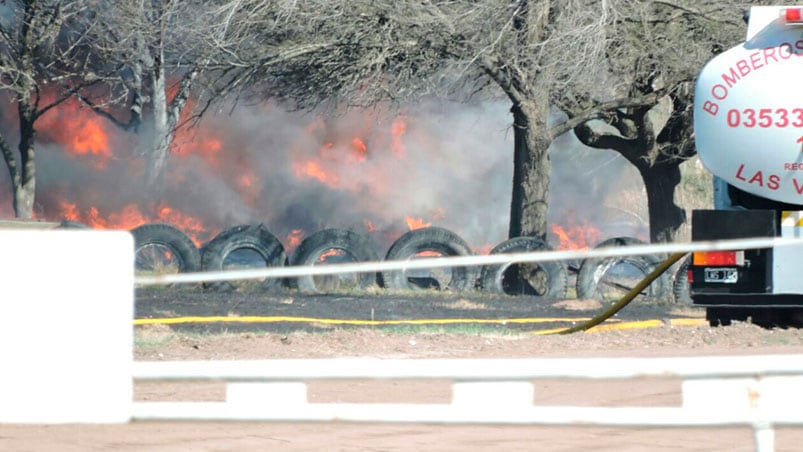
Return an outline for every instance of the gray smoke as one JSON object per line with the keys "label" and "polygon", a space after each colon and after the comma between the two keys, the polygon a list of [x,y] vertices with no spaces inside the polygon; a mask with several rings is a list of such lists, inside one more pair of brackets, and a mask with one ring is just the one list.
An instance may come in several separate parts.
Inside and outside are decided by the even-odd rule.
{"label": "gray smoke", "polygon": [[[142,164],[131,137],[106,126],[114,156],[100,169],[94,167],[100,160],[92,155],[71,156],[45,134],[38,157],[37,213],[41,219],[61,220],[60,199],[74,203],[82,219],[95,207],[100,217],[118,219],[124,206],[135,204],[147,217],[154,218],[156,205],[167,205],[185,215],[199,219],[207,233],[198,237],[202,241],[211,239],[214,232],[240,224],[263,223],[288,247],[291,234],[308,235],[325,227],[346,228],[370,234],[383,254],[395,239],[408,230],[405,216],[453,230],[477,250],[486,250],[507,238],[512,174],[513,147],[509,105],[503,102],[474,104],[432,103],[408,107],[400,112],[353,112],[324,120],[320,116],[287,112],[275,107],[239,107],[231,113],[206,116],[198,129],[178,135],[179,154],[172,156],[163,200],[142,199]],[[640,192],[634,170],[615,153],[584,148],[570,135],[556,140],[552,150],[551,220],[560,225],[587,224],[600,228],[606,236],[619,235],[646,236],[646,229],[638,214],[627,212],[632,200],[615,200],[628,190]],[[392,131],[403,123],[406,128],[402,134]]]}

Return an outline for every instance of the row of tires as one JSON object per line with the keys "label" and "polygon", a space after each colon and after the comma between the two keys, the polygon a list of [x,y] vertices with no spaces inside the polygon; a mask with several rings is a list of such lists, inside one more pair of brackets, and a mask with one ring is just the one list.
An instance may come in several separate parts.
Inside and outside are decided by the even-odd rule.
{"label": "row of tires", "polygon": [[[576,266],[562,262],[543,262],[535,264],[509,264],[453,267],[441,270],[431,269],[337,275],[301,276],[286,280],[270,279],[258,282],[260,290],[286,286],[308,292],[322,292],[346,288],[366,289],[377,286],[395,290],[434,289],[457,291],[478,290],[496,293],[533,295],[551,299],[565,298],[569,292],[569,273],[576,274],[575,297],[612,300],[625,292],[663,260],[663,256],[635,256],[626,258],[586,259]],[[340,262],[367,262],[380,260],[376,245],[366,236],[349,230],[325,229],[306,237],[295,250],[292,256],[288,256],[282,243],[262,224],[236,226],[223,231],[199,249],[188,236],[172,225],[161,223],[149,223],[132,230],[136,245],[137,271],[142,272],[179,272],[216,271],[248,267],[306,266]],[[409,231],[394,242],[382,258],[387,261],[407,260],[425,256],[470,256],[474,253],[465,241],[452,231],[439,227],[428,227]],[[516,237],[503,242],[491,250],[491,254],[518,253],[551,249],[547,243],[531,237]],[[662,275],[643,294],[654,299],[667,299],[673,293],[671,279]],[[244,289],[255,282],[207,282],[206,288],[218,290]],[[607,240],[596,246],[625,246],[640,243],[637,239],[622,237]]]}

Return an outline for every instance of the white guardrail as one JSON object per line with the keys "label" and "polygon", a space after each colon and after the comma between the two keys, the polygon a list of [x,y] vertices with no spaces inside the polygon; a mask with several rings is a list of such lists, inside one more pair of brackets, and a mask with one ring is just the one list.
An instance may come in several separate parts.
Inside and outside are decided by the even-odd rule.
{"label": "white guardrail", "polygon": [[[803,425],[803,355],[635,359],[401,360],[362,359],[207,362],[133,362],[134,284],[142,285],[439,267],[494,264],[684,252],[803,245],[803,239],[771,238],[638,246],[580,251],[561,251],[299,267],[134,278],[134,239],[124,231],[68,230],[0,230],[0,272],[6,280],[0,311],[0,345],[4,370],[0,374],[0,423],[116,423],[150,419],[204,419],[310,421],[469,423],[634,426],[751,426],[755,431],[758,451],[774,449],[774,426]],[[641,378],[682,378],[683,404],[678,407],[582,407],[534,405],[533,378]],[[319,404],[307,402],[306,381],[318,379],[453,379],[452,404]],[[199,380],[228,380],[226,402],[133,402],[133,380]]]}
{"label": "white guardrail", "polygon": [[[774,447],[774,426],[803,426],[803,355],[765,355],[761,356],[724,356],[668,358],[510,359],[324,359],[182,362],[138,362],[134,364],[134,378],[139,381],[211,380],[227,382],[226,402],[135,402],[133,408],[133,420],[208,421],[313,421],[464,424],[488,423],[492,424],[654,427],[706,427],[749,426],[754,429],[757,451],[771,451]],[[535,405],[534,379],[626,379],[667,378],[682,379],[682,405],[662,407],[584,407]],[[452,380],[452,400],[450,404],[310,403],[307,398],[307,382],[311,380],[338,380],[381,379]]]}

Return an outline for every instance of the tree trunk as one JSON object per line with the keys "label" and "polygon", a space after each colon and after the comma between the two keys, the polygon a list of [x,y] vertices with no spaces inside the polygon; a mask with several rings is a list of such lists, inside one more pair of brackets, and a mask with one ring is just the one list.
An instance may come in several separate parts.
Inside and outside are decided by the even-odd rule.
{"label": "tree trunk", "polygon": [[145,183],[152,195],[158,196],[162,192],[165,172],[174,131],[174,125],[170,124],[166,91],[166,77],[162,65],[158,64],[154,70],[152,79],[153,89],[152,105],[153,111],[152,119],[153,123],[151,143],[146,155]]}
{"label": "tree trunk", "polygon": [[635,110],[630,116],[635,129],[631,130],[627,128],[625,123],[617,123],[621,126],[616,134],[594,128],[590,123],[581,124],[574,129],[577,138],[585,145],[601,149],[610,149],[619,153],[639,171],[647,196],[650,236],[650,243],[673,242],[686,217],[685,210],[675,204],[674,193],[681,180],[680,165],[685,159],[672,154],[668,155],[661,152],[660,144],[656,142],[656,132],[652,121],[648,114],[651,109],[642,107]]}
{"label": "tree trunk", "polygon": [[549,188],[551,166],[548,150],[551,143],[547,127],[548,110],[546,105],[533,102],[515,103],[511,109],[513,116],[514,142],[514,166],[509,237],[531,236],[545,241],[547,236]]}
{"label": "tree trunk", "polygon": [[679,159],[667,159],[656,162],[652,165],[645,163],[638,166],[646,190],[650,223],[650,241],[654,243],[663,242],[673,242],[676,238],[679,229],[684,223],[686,219],[686,211],[674,203],[674,193],[681,180],[680,165],[683,161]]}
{"label": "tree trunk", "polygon": [[12,178],[14,198],[13,205],[16,217],[22,219],[32,219],[34,206],[36,182],[35,181],[35,137],[34,120],[29,113],[26,108],[21,106],[19,109],[20,117],[20,139],[18,148],[20,159],[20,164],[16,176]]}

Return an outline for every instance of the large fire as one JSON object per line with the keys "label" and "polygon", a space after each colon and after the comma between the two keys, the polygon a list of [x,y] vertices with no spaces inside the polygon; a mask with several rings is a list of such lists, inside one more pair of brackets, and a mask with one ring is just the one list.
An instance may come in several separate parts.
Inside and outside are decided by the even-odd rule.
{"label": "large fire", "polygon": [[42,117],[37,125],[42,137],[58,142],[63,146],[67,154],[74,158],[83,158],[87,164],[99,170],[103,170],[113,155],[110,147],[108,134],[104,128],[104,119],[81,107],[74,101],[64,103],[58,108],[52,110]]}
{"label": "large fire", "polygon": [[[41,196],[43,208],[34,213],[37,218],[79,222],[98,229],[132,229],[145,223],[166,222],[186,232],[199,247],[221,230],[232,225],[208,220],[203,212],[191,213],[165,200],[134,200],[130,202],[96,204],[102,193],[71,193],[62,186]],[[127,166],[126,172],[131,174],[143,172],[136,137],[129,136],[75,101],[69,101],[45,115],[39,124],[43,141],[59,145],[64,154],[95,174],[110,170],[109,166]],[[200,128],[178,128],[169,151],[174,158],[166,179],[169,185],[177,187],[193,183],[193,175],[180,168],[192,165],[201,166],[201,172],[213,173],[227,181],[225,187],[235,192],[238,201],[257,211],[270,206],[261,205],[264,187],[261,176],[256,172],[254,163],[232,151],[238,144],[218,128],[213,125]],[[354,172],[376,174],[375,181],[382,181],[381,173],[372,161],[368,141],[364,136],[351,134],[351,138],[344,138],[344,133],[333,131],[321,117],[315,117],[305,128],[307,134],[327,138],[314,154],[308,153],[307,140],[300,140],[299,147],[290,151],[292,172],[298,181],[313,181],[333,190],[342,190],[358,193],[369,190],[364,178],[354,178]],[[395,158],[403,158],[405,152],[403,139],[408,126],[401,116],[391,122],[387,137],[390,154]],[[360,221],[367,232],[383,234],[388,237],[405,229],[398,225],[392,228],[378,218],[365,218]],[[289,251],[295,249],[306,236],[316,231],[293,227],[283,234],[283,242]],[[408,228],[423,227],[430,223],[412,223],[412,216],[403,219]],[[378,195],[384,191],[379,182],[369,189]],[[366,129],[365,136],[377,133]]]}
{"label": "large fire", "polygon": [[[37,218],[60,219],[82,223],[97,229],[132,229],[142,224],[153,222],[165,222],[173,225],[185,232],[200,246],[228,225],[205,221],[202,214],[191,214],[165,201],[144,203],[135,201],[120,204],[114,207],[96,205],[91,201],[99,195],[74,197],[65,189],[42,197],[45,201],[44,211],[35,213]],[[133,162],[132,155],[137,144],[97,115],[73,101],[69,101],[45,116],[40,124],[45,142],[59,144],[66,155],[96,172],[106,171],[112,161],[125,161],[131,165],[130,171],[142,171],[142,165]],[[231,156],[226,150],[232,148],[215,126],[195,129],[182,127],[176,131],[170,151],[177,164],[171,167],[167,180],[176,186],[188,183],[188,174],[178,169],[179,165],[188,165],[191,160],[202,161],[206,171],[215,172],[229,180],[227,187],[237,192],[238,200],[255,209],[260,209],[260,197],[263,185],[251,162]],[[315,156],[301,149],[293,153],[292,168],[297,179],[315,181],[333,190],[362,191],[366,189],[360,180],[342,175],[342,168],[363,166],[372,156],[364,137],[352,135],[347,141],[338,132],[334,138],[326,141],[319,148]],[[408,126],[399,116],[390,125],[390,151],[396,159],[404,156],[403,138]],[[307,234],[315,231],[293,228],[283,237],[288,250],[295,249]],[[326,136],[331,135],[326,122],[317,116],[306,127],[307,133]],[[368,233],[380,230],[376,218],[365,218],[363,224]],[[409,228],[427,226],[422,220],[416,226],[411,222],[412,217],[406,216],[405,221]]]}
{"label": "large fire", "polygon": [[102,212],[96,207],[91,206],[85,210],[81,210],[76,203],[70,202],[62,198],[58,203],[59,212],[64,220],[82,223],[95,229],[120,229],[129,230],[146,223],[155,222],[161,222],[170,224],[185,232],[200,246],[205,238],[208,238],[209,232],[200,219],[185,214],[166,205],[153,206],[154,214],[145,215],[136,204],[127,204],[118,211],[114,212]]}
{"label": "large fire", "polygon": [[[166,222],[187,233],[199,247],[229,226],[264,223],[291,253],[306,237],[323,228],[336,227],[364,232],[385,249],[404,232],[438,224],[466,238],[476,252],[485,254],[505,238],[495,223],[503,222],[508,203],[486,190],[487,171],[459,142],[449,151],[435,133],[451,137],[454,130],[424,120],[408,121],[413,115],[387,115],[382,122],[357,113],[344,120],[326,121],[321,117],[291,117],[262,109],[231,119],[217,117],[196,128],[179,127],[172,142],[163,195],[157,199],[149,198],[141,184],[144,172],[143,154],[149,140],[123,131],[73,100],[47,112],[38,124],[40,153],[37,161],[40,169],[35,218],[80,222],[94,228],[129,230],[146,223]],[[588,224],[571,225],[552,225],[553,246],[560,249],[587,248],[602,239],[599,230]],[[470,226],[474,237],[464,235]],[[463,202],[452,204],[452,199],[460,197]]]}

